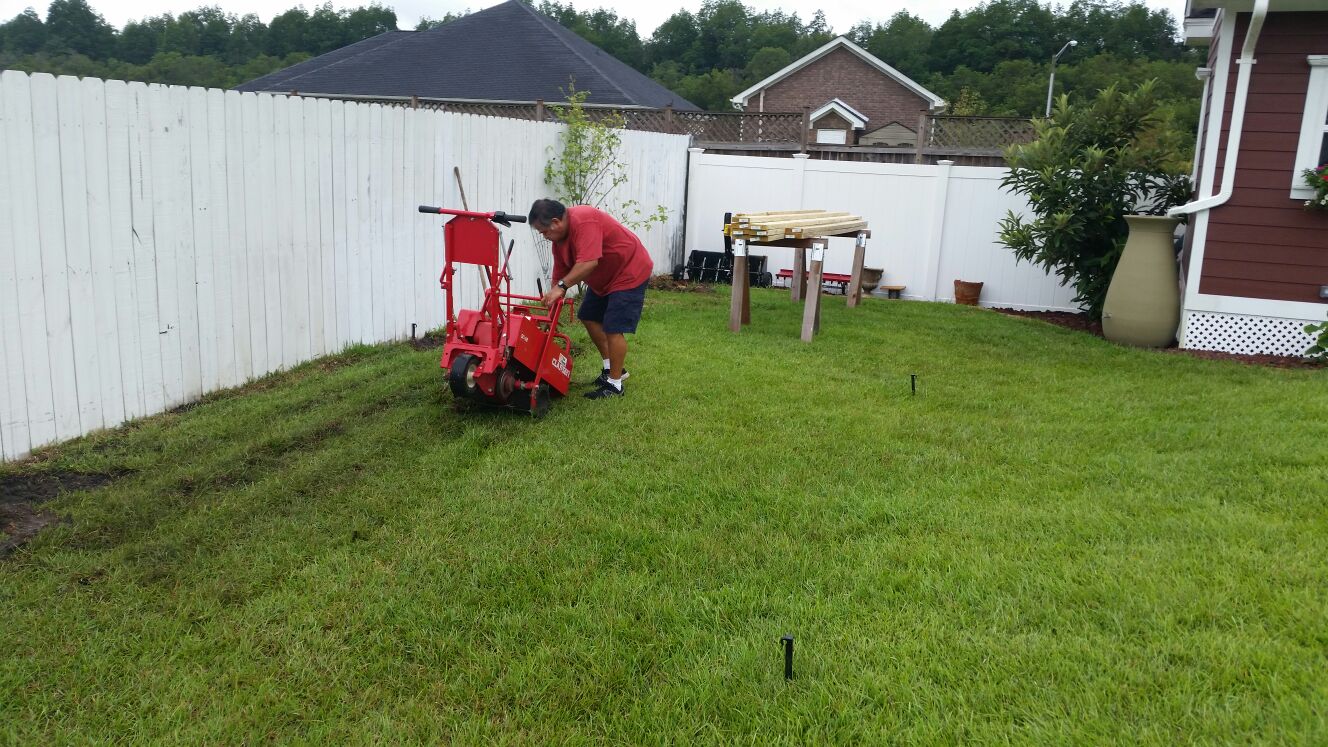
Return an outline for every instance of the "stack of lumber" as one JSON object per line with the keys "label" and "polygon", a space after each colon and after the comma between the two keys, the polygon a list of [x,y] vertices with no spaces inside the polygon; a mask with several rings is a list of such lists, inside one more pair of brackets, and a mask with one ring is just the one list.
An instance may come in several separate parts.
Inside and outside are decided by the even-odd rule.
{"label": "stack of lumber", "polygon": [[824,210],[798,210],[745,213],[734,214],[729,224],[725,226],[725,234],[758,242],[785,239],[797,239],[837,235],[866,230],[867,224],[864,219],[846,212],[832,212]]}

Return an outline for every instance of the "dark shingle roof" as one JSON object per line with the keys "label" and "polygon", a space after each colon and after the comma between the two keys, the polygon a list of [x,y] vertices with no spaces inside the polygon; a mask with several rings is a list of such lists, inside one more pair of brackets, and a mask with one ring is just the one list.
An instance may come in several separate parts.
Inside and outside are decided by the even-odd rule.
{"label": "dark shingle roof", "polygon": [[577,89],[589,91],[588,103],[628,106],[661,107],[671,104],[678,110],[697,110],[696,106],[518,0],[511,0],[424,32],[393,30],[242,84],[236,90],[369,96],[418,97],[455,100],[510,101],[560,101],[571,77]]}

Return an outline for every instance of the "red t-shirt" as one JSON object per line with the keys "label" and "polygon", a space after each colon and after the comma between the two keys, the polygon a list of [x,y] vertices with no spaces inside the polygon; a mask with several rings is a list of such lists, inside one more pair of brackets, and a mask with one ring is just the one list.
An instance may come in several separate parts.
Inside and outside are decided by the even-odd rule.
{"label": "red t-shirt", "polygon": [[554,268],[553,277],[554,282],[566,275],[575,263],[598,260],[598,264],[585,281],[596,294],[601,295],[634,288],[649,280],[653,270],[653,262],[639,238],[610,215],[594,207],[582,205],[567,208],[566,214],[569,230],[564,241],[553,243]]}

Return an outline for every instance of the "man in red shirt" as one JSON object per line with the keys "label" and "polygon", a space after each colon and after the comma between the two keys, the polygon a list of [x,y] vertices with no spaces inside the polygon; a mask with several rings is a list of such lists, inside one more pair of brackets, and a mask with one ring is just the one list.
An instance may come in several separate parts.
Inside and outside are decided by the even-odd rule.
{"label": "man in red shirt", "polygon": [[624,365],[627,349],[626,334],[635,332],[641,315],[646,289],[653,270],[653,262],[639,238],[610,215],[592,206],[567,207],[554,200],[542,199],[534,202],[528,217],[530,225],[552,243],[554,262],[552,284],[542,300],[548,305],[563,297],[570,286],[584,281],[589,289],[580,302],[578,314],[602,357],[602,373],[586,397],[596,399],[623,395],[623,382],[629,375]]}

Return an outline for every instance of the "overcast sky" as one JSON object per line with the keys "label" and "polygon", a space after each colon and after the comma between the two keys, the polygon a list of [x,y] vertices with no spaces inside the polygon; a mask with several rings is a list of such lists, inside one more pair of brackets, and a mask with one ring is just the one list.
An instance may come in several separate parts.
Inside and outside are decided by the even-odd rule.
{"label": "overcast sky", "polygon": [[[824,10],[828,21],[836,32],[843,33],[860,20],[883,22],[896,12],[905,9],[934,26],[941,24],[953,10],[965,10],[981,3],[974,0],[914,0],[908,3],[875,0],[745,0],[745,4],[758,10],[780,10],[797,13],[804,20],[810,19],[818,8]],[[256,13],[266,24],[275,15],[299,4],[310,10],[323,3],[267,0],[89,0],[89,4],[117,29],[129,21],[169,12],[174,14],[208,5],[219,5],[224,11],[238,15]],[[677,5],[667,2],[636,0],[571,0],[578,11],[609,6],[622,16],[633,19],[642,38],[648,38],[656,27],[679,9],[697,11],[702,0],[686,0]],[[412,29],[422,15],[438,19],[450,11],[479,10],[497,4],[501,0],[380,0],[380,4],[396,9],[400,29]],[[0,0],[0,18],[7,20],[31,5],[44,18],[48,0]],[[1185,0],[1144,0],[1149,7],[1169,10],[1179,23],[1184,13]],[[359,1],[332,0],[335,8],[351,8],[369,4],[369,0]]]}

